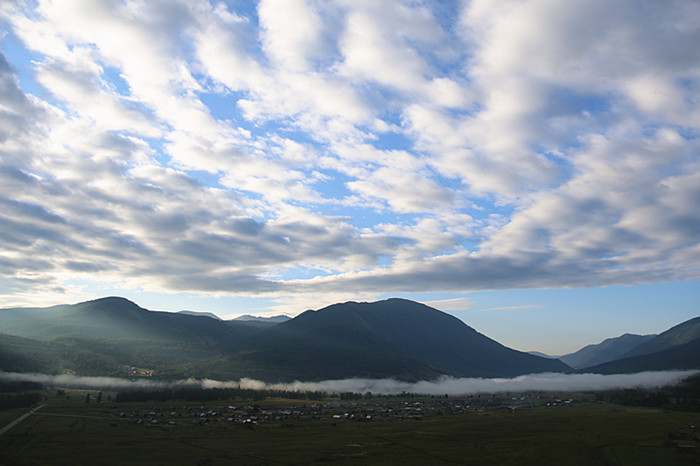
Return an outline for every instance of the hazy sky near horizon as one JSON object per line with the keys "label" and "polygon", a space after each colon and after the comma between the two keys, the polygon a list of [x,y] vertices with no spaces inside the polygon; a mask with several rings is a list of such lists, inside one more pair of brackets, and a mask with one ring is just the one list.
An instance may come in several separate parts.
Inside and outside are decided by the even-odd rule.
{"label": "hazy sky near horizon", "polygon": [[0,2],[0,307],[55,304],[121,294],[150,309],[212,311],[225,318],[245,313],[295,313],[341,301],[404,297],[435,305],[510,347],[563,353],[623,332],[656,333],[700,313],[700,1],[518,0],[489,1],[237,0],[42,0]]}

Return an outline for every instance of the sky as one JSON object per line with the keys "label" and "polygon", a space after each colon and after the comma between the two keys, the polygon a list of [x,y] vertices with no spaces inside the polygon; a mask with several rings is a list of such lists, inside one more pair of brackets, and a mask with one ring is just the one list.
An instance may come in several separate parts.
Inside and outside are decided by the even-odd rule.
{"label": "sky", "polygon": [[229,318],[241,314],[294,314],[339,302],[405,297],[448,311],[481,332],[512,348],[560,354],[625,333],[658,333],[700,313],[700,2],[680,0],[485,0],[432,2],[391,0],[230,0],[19,0],[0,3],[0,307],[53,305],[118,294],[153,310],[198,310]]}

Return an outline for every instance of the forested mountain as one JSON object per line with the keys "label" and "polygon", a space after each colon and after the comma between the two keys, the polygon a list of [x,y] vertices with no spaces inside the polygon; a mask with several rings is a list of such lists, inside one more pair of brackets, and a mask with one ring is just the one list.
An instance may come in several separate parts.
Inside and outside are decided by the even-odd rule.
{"label": "forested mountain", "polygon": [[[266,320],[259,321],[220,320],[203,315],[149,311],[123,298],[110,297],[73,305],[0,310],[0,371],[70,372],[87,375],[156,375],[167,378],[210,377],[221,379],[255,378],[266,381],[320,380],[357,377],[425,380],[444,375],[463,377],[510,377],[529,373],[570,371],[571,367],[558,359],[550,359],[510,349],[480,333],[455,317],[422,304],[402,299],[392,299],[370,303],[347,302],[305,312],[293,319],[277,323]],[[627,335],[585,348],[575,354],[588,358],[587,362],[609,358],[629,347],[636,346],[626,357],[585,370],[608,373],[700,367],[699,344],[700,319],[695,318],[652,338]]]}
{"label": "forested mountain", "polygon": [[117,297],[108,297],[72,305],[62,305],[45,308],[24,308],[0,310],[0,332],[8,334],[43,340],[51,340],[59,338],[122,339],[180,341],[218,346],[226,350],[232,350],[238,347],[242,339],[258,332],[256,328],[241,322],[227,324],[209,317],[147,310],[126,299]]}
{"label": "forested mountain", "polygon": [[308,311],[293,319],[277,324],[268,321],[262,326],[243,321],[222,321],[204,316],[150,311],[122,298],[110,297],[73,305],[64,305],[41,309],[0,309],[0,332],[8,334],[0,337],[0,370],[15,370],[20,368],[75,372],[87,374],[119,374],[124,367],[137,366],[151,369],[163,376],[188,376],[230,378],[253,377],[265,380],[312,380],[353,377],[390,377],[408,380],[429,379],[445,374],[460,376],[508,376],[536,372],[569,370],[565,364],[512,350],[479,333],[454,317],[424,305],[405,300],[395,299],[371,303],[348,303],[331,306],[318,311]]}
{"label": "forested mountain", "polygon": [[469,377],[504,377],[537,372],[561,372],[571,369],[557,360],[546,359],[510,349],[483,335],[453,316],[422,304],[402,299],[391,299],[372,303],[361,303],[351,302],[333,305],[317,311],[308,311],[291,320],[260,334],[254,347],[259,352],[272,352],[281,344],[309,351],[331,351],[337,348],[350,348],[358,346],[370,349],[377,355],[394,353],[409,357],[421,364],[435,369],[440,372]]}

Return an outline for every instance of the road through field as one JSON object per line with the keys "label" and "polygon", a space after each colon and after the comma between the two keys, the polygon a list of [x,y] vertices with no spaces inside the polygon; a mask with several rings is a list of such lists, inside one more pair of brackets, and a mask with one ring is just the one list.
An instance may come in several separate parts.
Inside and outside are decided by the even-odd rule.
{"label": "road through field", "polygon": [[45,406],[45,405],[42,404],[34,408],[13,421],[1,429],[0,430],[0,435],[1,435],[8,431],[12,428],[37,411]]}

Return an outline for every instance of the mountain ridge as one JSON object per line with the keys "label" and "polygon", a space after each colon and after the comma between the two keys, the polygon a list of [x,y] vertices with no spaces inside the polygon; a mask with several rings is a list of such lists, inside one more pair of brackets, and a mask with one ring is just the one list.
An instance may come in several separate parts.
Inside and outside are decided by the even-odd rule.
{"label": "mountain ridge", "polygon": [[624,357],[630,357],[653,353],[675,347],[692,341],[700,337],[700,316],[698,316],[676,325],[661,333],[649,341],[642,344],[633,349],[624,355]]}
{"label": "mountain ridge", "polygon": [[270,322],[279,323],[284,322],[292,319],[285,315],[279,315],[267,317],[256,316],[248,314],[245,314],[231,320],[237,321],[248,322]]}
{"label": "mountain ridge", "polygon": [[[413,359],[417,366],[433,368],[436,372],[467,377],[505,377],[534,372],[563,372],[571,369],[560,361],[541,358],[511,349],[481,334],[455,317],[420,303],[398,298],[368,303],[349,302],[334,304],[318,310],[308,310],[290,321],[284,322],[257,335],[257,342],[253,347],[258,353],[269,351],[281,343],[310,351],[327,350],[339,345],[351,348],[353,336],[379,351]],[[325,342],[319,333],[336,332],[334,342]],[[355,377],[363,371],[357,367]]]}
{"label": "mountain ridge", "polygon": [[[93,354],[94,367],[90,367],[91,373],[114,371],[116,366],[151,360],[163,374],[203,377],[214,375],[225,377],[244,377],[254,375],[263,380],[318,380],[330,377],[393,377],[415,380],[443,375],[468,376],[508,376],[547,371],[565,371],[571,369],[559,361],[548,360],[510,349],[479,333],[455,317],[420,303],[396,298],[372,303],[347,302],[309,311],[279,324],[258,326],[236,321],[223,321],[191,315],[147,310],[124,298],[108,297],[81,303],[34,310],[18,309],[0,313],[0,331],[59,345],[65,360],[84,368],[91,364],[83,359],[88,354]],[[139,346],[149,346],[150,359],[138,353]],[[199,356],[190,358],[177,353],[185,348]]]}
{"label": "mountain ridge", "polygon": [[593,366],[621,358],[633,349],[657,336],[655,335],[639,335],[627,333],[620,336],[606,339],[599,343],[588,345],[575,352],[560,356],[559,359],[576,369]]}
{"label": "mountain ridge", "polygon": [[616,373],[628,373],[657,370],[686,369],[700,369],[700,317],[695,317],[672,327],[632,349],[617,359],[593,366],[577,370],[578,373],[582,371],[605,374]]}
{"label": "mountain ridge", "polygon": [[[399,298],[368,303],[349,301],[307,311],[286,322],[219,320],[207,316],[147,310],[124,298],[107,297],[70,305],[59,305],[42,308],[13,308],[0,310],[0,370],[21,367],[99,375],[119,375],[123,366],[146,367],[163,377],[236,378],[250,377],[269,382],[353,377],[428,380],[444,375],[459,377],[508,377],[541,372],[567,372],[573,369],[564,362],[514,350],[480,333],[456,317],[423,304]],[[700,368],[696,345],[700,345],[700,318],[693,318],[653,337],[627,334],[585,347],[600,350],[613,345],[617,356],[623,349],[622,341],[635,348],[615,359],[587,367],[586,371],[640,371],[664,368]]]}

